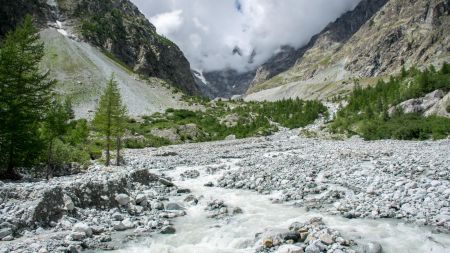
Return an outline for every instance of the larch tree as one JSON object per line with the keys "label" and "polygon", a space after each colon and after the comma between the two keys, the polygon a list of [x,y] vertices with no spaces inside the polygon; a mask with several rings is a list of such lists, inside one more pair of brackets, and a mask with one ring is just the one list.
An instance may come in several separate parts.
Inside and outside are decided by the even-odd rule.
{"label": "larch tree", "polygon": [[44,54],[44,45],[40,40],[38,31],[33,25],[31,17],[28,15],[15,31],[9,32],[0,47],[0,166],[1,172],[0,177],[8,179],[19,179],[22,177],[16,172],[15,168],[22,166],[26,166],[36,158],[43,144],[39,137],[38,126],[44,119],[51,95],[52,86],[57,82],[48,78],[48,72],[42,72],[39,67],[41,61]]}
{"label": "larch tree", "polygon": [[105,139],[106,161],[106,166],[110,166],[111,162],[111,156],[110,154],[114,138],[116,142],[117,154],[117,160],[116,165],[120,165],[120,159],[121,139],[124,134],[127,110],[125,106],[123,105],[117,83],[113,75],[108,82],[103,95],[101,97],[93,122],[94,127],[102,134]]}
{"label": "larch tree", "polygon": [[43,138],[47,143],[47,155],[46,164],[47,162],[46,176],[47,180],[52,175],[54,167],[53,161],[54,151],[54,143],[57,138],[62,138],[67,131],[69,125],[69,121],[71,120],[73,111],[71,106],[70,101],[67,100],[63,103],[57,96],[51,102],[44,121],[41,126],[41,130]]}

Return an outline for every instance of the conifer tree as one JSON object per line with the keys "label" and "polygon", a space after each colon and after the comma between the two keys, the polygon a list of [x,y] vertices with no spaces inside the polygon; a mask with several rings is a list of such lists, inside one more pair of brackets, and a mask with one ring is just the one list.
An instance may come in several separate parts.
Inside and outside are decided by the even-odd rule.
{"label": "conifer tree", "polygon": [[43,136],[47,143],[47,168],[46,177],[48,180],[52,173],[54,167],[53,163],[54,143],[57,138],[61,138],[67,131],[72,114],[72,108],[70,102],[67,101],[63,104],[59,98],[55,98],[51,103],[48,111],[46,115],[46,118],[42,125],[41,130]]}
{"label": "conifer tree", "polygon": [[106,166],[110,166],[110,153],[114,138],[116,139],[117,155],[117,161],[116,165],[120,165],[120,159],[121,139],[124,132],[127,109],[122,103],[120,94],[117,83],[114,78],[114,76],[112,76],[108,83],[103,95],[101,97],[95,116],[93,123],[95,128],[105,137],[106,161]]}
{"label": "conifer tree", "polygon": [[442,75],[449,74],[450,74],[450,63],[444,62],[440,71],[440,72]]}
{"label": "conifer tree", "polygon": [[44,54],[44,45],[39,39],[38,30],[33,26],[31,17],[27,16],[24,20],[22,24],[17,27],[15,31],[8,33],[0,47],[0,166],[4,171],[0,177],[11,179],[19,179],[20,175],[14,169],[19,166],[25,166],[37,156],[40,150],[41,140],[40,140],[37,126],[43,119],[49,103],[51,88],[56,82],[48,79],[48,72],[43,72],[38,68]]}

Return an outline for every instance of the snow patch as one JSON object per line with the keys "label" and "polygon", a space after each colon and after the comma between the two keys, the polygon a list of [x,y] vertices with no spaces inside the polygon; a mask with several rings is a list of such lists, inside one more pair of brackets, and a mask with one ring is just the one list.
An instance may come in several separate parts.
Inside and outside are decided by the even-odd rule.
{"label": "snow patch", "polygon": [[202,71],[198,70],[195,70],[194,73],[197,78],[203,82],[201,83],[208,84],[208,82],[204,76]]}

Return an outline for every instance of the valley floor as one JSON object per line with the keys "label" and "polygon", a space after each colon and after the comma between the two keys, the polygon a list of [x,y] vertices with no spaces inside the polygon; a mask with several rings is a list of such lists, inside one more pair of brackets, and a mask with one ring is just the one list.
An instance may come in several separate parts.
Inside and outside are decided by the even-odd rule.
{"label": "valley floor", "polygon": [[[352,239],[357,239],[361,242],[378,241],[386,252],[450,252],[450,237],[448,233],[450,228],[450,141],[426,142],[402,141],[382,141],[368,142],[357,139],[339,141],[299,138],[296,131],[285,131],[269,137],[248,139],[226,142],[205,143],[174,146],[158,149],[130,150],[127,155],[130,166],[154,169],[174,178],[176,184],[192,189],[196,197],[203,196],[199,203],[204,208],[211,201],[218,199],[243,209],[244,216],[233,218],[225,223],[197,222],[188,229],[182,224],[192,222],[199,207],[188,207],[187,216],[179,219],[178,225],[185,228],[185,236],[180,235],[164,240],[165,247],[144,247],[150,252],[185,252],[187,246],[189,252],[196,252],[194,248],[210,244],[203,252],[246,252],[250,252],[262,242],[261,238],[255,240],[254,234],[264,231],[267,227],[286,228],[295,219],[303,221],[314,216],[322,216],[327,223]],[[208,182],[216,187],[209,188],[202,185]],[[195,234],[199,229],[203,230],[203,237]],[[211,233],[222,239],[210,238]],[[216,225],[222,228],[208,230]],[[170,156],[154,156],[163,153]],[[359,253],[365,250],[356,248]]]}
{"label": "valley floor", "polygon": [[[30,240],[49,250],[60,242],[60,248],[89,246],[94,249],[104,248],[108,245],[121,248],[120,252],[301,252],[382,252],[416,252],[450,252],[450,140],[417,142],[413,141],[382,141],[368,142],[357,139],[339,141],[299,138],[296,131],[282,131],[272,136],[220,142],[190,144],[126,151],[127,167],[106,171],[98,168],[86,174],[52,180],[49,185],[62,187],[64,194],[72,197],[74,211],[63,214],[63,219],[44,229],[28,231],[20,239],[0,243],[1,252],[30,252]],[[35,188],[35,195],[42,190],[43,183],[7,184],[0,185],[0,193],[16,191],[19,195],[24,187]],[[118,207],[111,206],[109,211],[97,211],[102,208],[85,199],[109,199],[113,202],[126,201]],[[13,218],[18,209],[13,204],[14,198],[2,200],[0,212]],[[94,230],[83,240],[83,226],[74,228],[77,221]],[[129,196],[128,202],[113,194],[124,190]],[[99,187],[107,189],[98,196],[89,193]],[[171,178],[176,186],[172,186],[163,178]],[[98,182],[98,187],[88,186],[91,181]],[[139,178],[143,178],[142,184],[134,185]],[[97,243],[102,237],[106,244]],[[76,187],[71,184],[74,180],[79,183]],[[106,196],[110,186],[110,196]]]}

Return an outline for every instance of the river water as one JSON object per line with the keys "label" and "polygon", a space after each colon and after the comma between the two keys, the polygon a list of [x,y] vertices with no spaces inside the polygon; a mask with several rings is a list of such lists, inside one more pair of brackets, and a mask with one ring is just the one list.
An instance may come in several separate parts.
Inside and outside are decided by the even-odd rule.
{"label": "river water", "polygon": [[[255,240],[255,233],[263,232],[266,228],[281,229],[287,229],[293,221],[305,221],[312,217],[321,216],[328,227],[335,229],[341,232],[344,238],[354,240],[359,243],[374,241],[381,243],[384,253],[445,253],[450,252],[450,235],[442,234],[433,234],[429,228],[405,224],[397,220],[389,220],[349,219],[312,212],[307,212],[301,208],[286,204],[272,204],[270,198],[275,196],[260,195],[252,191],[217,188],[208,188],[203,185],[208,182],[213,181],[221,174],[210,175],[206,171],[206,167],[212,166],[201,166],[197,167],[180,167],[165,173],[173,178],[176,184],[181,187],[190,189],[195,196],[203,196],[197,206],[186,206],[186,216],[173,220],[177,233],[172,235],[156,235],[114,252],[121,253],[227,253],[252,252],[261,242]],[[208,218],[204,209],[208,200],[221,199],[229,206],[242,208],[243,213],[226,220],[219,220]],[[179,175],[184,171],[190,169],[195,169],[201,172],[200,178],[183,180]],[[222,166],[226,165],[230,169],[236,169],[237,160],[224,160]],[[185,196],[171,200],[181,203]]]}

